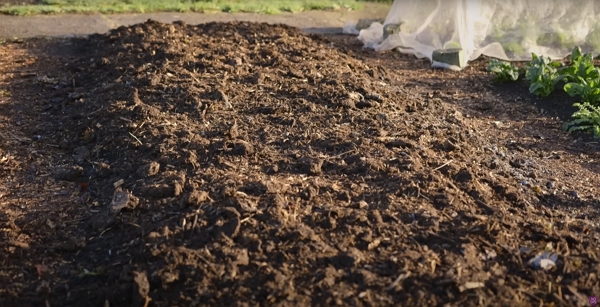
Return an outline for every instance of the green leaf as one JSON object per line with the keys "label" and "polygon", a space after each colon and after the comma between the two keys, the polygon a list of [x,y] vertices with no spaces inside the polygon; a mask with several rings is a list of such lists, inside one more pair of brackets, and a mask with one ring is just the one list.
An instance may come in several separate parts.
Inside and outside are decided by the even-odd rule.
{"label": "green leaf", "polygon": [[560,67],[562,64],[560,62],[552,61],[548,63],[549,66],[553,67],[557,68],[555,67]]}
{"label": "green leaf", "polygon": [[577,70],[574,66],[568,66],[561,69],[560,70],[561,74],[563,74],[573,76],[576,74]]}
{"label": "green leaf", "polygon": [[581,48],[578,46],[572,50],[572,53],[570,59],[573,62],[578,60],[582,57]]}
{"label": "green leaf", "polygon": [[487,71],[495,74],[495,80],[499,82],[503,82],[514,81],[518,80],[519,76],[519,70],[514,65],[514,64],[496,60],[492,59],[488,64]]}
{"label": "green leaf", "polygon": [[596,138],[600,137],[600,107],[594,106],[587,102],[586,102],[572,104],[576,107],[580,109],[571,116],[576,119],[571,121],[564,124],[563,129],[570,133],[574,131],[584,131],[591,130]]}
{"label": "green leaf", "polygon": [[549,94],[544,83],[538,82],[532,84],[531,85],[529,89],[530,93],[534,94],[538,96],[548,96]]}
{"label": "green leaf", "polygon": [[541,67],[537,66],[533,66],[528,69],[526,73],[526,80],[531,81],[529,82],[534,82],[539,80],[543,71],[543,70]]}
{"label": "green leaf", "polygon": [[553,84],[555,84],[559,82],[567,77],[566,75],[561,75],[557,76],[552,80]]}
{"label": "green leaf", "polygon": [[564,86],[564,91],[569,95],[572,97],[574,97],[581,94],[583,90],[583,86],[581,84],[575,83],[569,83]]}

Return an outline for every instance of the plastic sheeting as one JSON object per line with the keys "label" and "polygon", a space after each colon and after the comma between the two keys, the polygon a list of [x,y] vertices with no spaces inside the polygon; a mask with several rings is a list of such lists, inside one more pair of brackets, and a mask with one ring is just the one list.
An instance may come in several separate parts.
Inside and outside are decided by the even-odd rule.
{"label": "plastic sheeting", "polygon": [[[470,62],[483,55],[509,61],[518,61],[531,60],[531,53],[548,56],[553,59],[559,59],[569,55],[574,46],[580,46],[583,52],[597,54],[600,50],[600,0],[395,0],[383,24],[375,23],[368,28],[359,32],[352,23],[345,25],[344,32],[358,34],[358,38],[368,47],[379,51],[390,50],[395,48],[404,53],[413,54],[420,58],[431,58],[434,50],[439,49],[462,48],[465,52],[466,57]],[[401,32],[383,39],[384,25],[402,23]]]}

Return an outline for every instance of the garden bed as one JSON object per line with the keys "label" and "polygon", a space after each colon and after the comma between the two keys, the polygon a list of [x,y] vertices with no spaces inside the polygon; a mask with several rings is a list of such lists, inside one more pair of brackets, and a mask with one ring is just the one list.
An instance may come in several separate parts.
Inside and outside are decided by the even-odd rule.
{"label": "garden bed", "polygon": [[[352,36],[309,36],[294,28],[251,23],[163,24],[151,21],[84,39],[34,40],[0,46],[0,54],[7,60],[1,67],[0,160],[0,223],[1,227],[0,306],[323,306],[545,306],[558,305],[573,306],[600,292],[600,240],[598,229],[599,146],[588,135],[568,135],[561,130],[563,120],[573,112],[561,95],[540,99],[531,96],[523,83],[494,85],[483,58],[461,72],[431,70],[430,63],[396,53],[376,54],[363,48]],[[550,261],[539,261],[543,251]]]}

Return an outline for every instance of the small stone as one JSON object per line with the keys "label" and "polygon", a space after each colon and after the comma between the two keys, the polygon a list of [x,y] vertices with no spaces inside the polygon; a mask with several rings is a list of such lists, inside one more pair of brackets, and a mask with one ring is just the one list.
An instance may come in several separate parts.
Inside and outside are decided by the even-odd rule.
{"label": "small stone", "polygon": [[536,269],[540,269],[546,271],[556,267],[556,263],[558,259],[558,254],[549,252],[544,252],[537,255],[533,258],[528,261],[529,265],[530,265]]}
{"label": "small stone", "polygon": [[553,189],[555,187],[555,183],[553,182],[548,182],[547,181],[546,186],[548,189]]}

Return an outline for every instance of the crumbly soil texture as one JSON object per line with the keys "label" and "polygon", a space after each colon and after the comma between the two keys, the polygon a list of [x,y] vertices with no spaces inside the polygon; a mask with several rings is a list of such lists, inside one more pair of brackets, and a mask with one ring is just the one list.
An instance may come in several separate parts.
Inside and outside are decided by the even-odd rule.
{"label": "crumbly soil texture", "polygon": [[533,98],[521,82],[498,86],[484,70],[488,60],[480,59],[461,72],[431,69],[429,62],[396,52],[380,53],[364,49],[354,36],[311,36],[288,26],[248,23],[166,24],[150,21],[86,38],[30,40],[0,45],[0,306],[558,306],[586,306],[589,296],[600,295],[599,188],[600,157],[598,142],[586,135],[568,135],[560,127],[571,110],[569,97]]}

